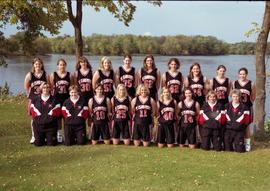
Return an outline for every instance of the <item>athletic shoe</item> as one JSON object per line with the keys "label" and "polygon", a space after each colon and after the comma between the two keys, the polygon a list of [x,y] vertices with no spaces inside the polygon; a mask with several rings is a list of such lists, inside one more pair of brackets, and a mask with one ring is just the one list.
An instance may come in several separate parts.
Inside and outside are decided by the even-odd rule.
{"label": "athletic shoe", "polygon": [[246,152],[250,152],[251,150],[251,144],[247,144],[246,142],[245,147]]}
{"label": "athletic shoe", "polygon": [[35,141],[35,137],[33,135],[30,140],[30,144],[33,144]]}

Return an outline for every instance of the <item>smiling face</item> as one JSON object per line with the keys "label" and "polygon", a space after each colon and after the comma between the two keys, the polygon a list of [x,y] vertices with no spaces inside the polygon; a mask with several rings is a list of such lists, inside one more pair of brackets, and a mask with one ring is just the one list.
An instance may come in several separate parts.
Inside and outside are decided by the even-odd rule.
{"label": "smiling face", "polygon": [[208,97],[208,102],[212,104],[214,104],[216,101],[216,95],[212,94],[211,93]]}
{"label": "smiling face", "polygon": [[239,73],[239,79],[243,81],[245,81],[247,79],[247,75],[246,71],[242,70],[240,70]]}
{"label": "smiling face", "polygon": [[120,97],[124,97],[126,94],[126,90],[124,86],[120,86],[119,89],[119,95]]}
{"label": "smiling face", "polygon": [[226,72],[226,69],[222,68],[221,68],[217,70],[217,75],[220,77],[224,77]]}
{"label": "smiling face", "polygon": [[235,103],[240,103],[240,96],[238,94],[234,94],[233,92],[232,97],[232,102]]}
{"label": "smiling face", "polygon": [[112,65],[110,60],[106,59],[105,59],[103,63],[103,66],[104,70],[109,71],[110,70]]}
{"label": "smiling face", "polygon": [[125,57],[123,61],[123,64],[127,66],[128,67],[132,66],[131,65],[132,60],[128,57]]}
{"label": "smiling face", "polygon": [[153,67],[153,63],[154,63],[153,59],[150,57],[148,57],[145,62],[146,63],[146,67],[150,69],[151,68]]}
{"label": "smiling face", "polygon": [[50,86],[48,84],[44,84],[46,85],[43,85],[41,91],[42,95],[46,96],[50,95]]}
{"label": "smiling face", "polygon": [[171,61],[173,62],[170,62],[169,66],[169,70],[173,71],[174,72],[178,69],[178,65],[175,61]]}
{"label": "smiling face", "polygon": [[148,92],[146,87],[142,86],[140,90],[140,95],[143,97],[147,97],[148,96]]}
{"label": "smiling face", "polygon": [[101,96],[99,95],[103,95],[103,90],[102,86],[99,86],[95,89],[96,95]]}
{"label": "smiling face", "polygon": [[75,89],[73,89],[69,92],[71,99],[77,99],[78,97],[78,91]]}
{"label": "smiling face", "polygon": [[170,97],[170,93],[168,89],[163,89],[162,94],[165,99],[169,99]]}
{"label": "smiling face", "polygon": [[62,60],[61,59],[58,63],[58,70],[61,72],[65,72],[66,70],[66,63]]}
{"label": "smiling face", "polygon": [[193,74],[193,76],[199,76],[200,72],[200,67],[198,65],[194,65],[191,70],[191,71]]}
{"label": "smiling face", "polygon": [[33,65],[35,73],[36,72],[40,72],[42,68],[42,63],[39,61],[35,61]]}
{"label": "smiling face", "polygon": [[190,99],[188,100],[192,99],[192,91],[190,90],[185,90],[184,94],[186,99]]}
{"label": "smiling face", "polygon": [[87,64],[85,60],[84,62],[83,60],[79,62],[80,66],[80,68],[86,69],[87,68]]}

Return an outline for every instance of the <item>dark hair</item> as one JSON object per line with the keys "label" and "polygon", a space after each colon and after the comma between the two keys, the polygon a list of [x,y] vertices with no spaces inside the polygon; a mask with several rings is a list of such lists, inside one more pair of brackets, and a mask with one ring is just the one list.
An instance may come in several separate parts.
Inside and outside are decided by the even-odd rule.
{"label": "dark hair", "polygon": [[146,69],[146,60],[149,58],[151,58],[153,61],[152,69],[156,69],[155,61],[153,55],[148,55],[144,58],[143,63],[143,68]]}
{"label": "dark hair", "polygon": [[194,101],[194,97],[193,90],[189,87],[185,87],[183,90],[183,92],[180,100],[184,101],[186,99],[185,95],[185,91],[189,90],[189,92],[190,90],[192,94],[192,98]]}
{"label": "dark hair", "polygon": [[217,71],[218,70],[222,68],[226,71],[226,67],[224,65],[220,65],[217,67]]}
{"label": "dark hair", "polygon": [[129,58],[131,61],[132,59],[131,55],[127,54],[126,53],[123,57],[125,60],[125,58]]}
{"label": "dark hair", "polygon": [[198,67],[200,70],[199,77],[201,77],[202,76],[200,64],[196,62],[194,63],[190,66],[189,75],[188,76],[192,79],[194,77],[192,71],[192,70],[194,66],[198,66]]}
{"label": "dark hair", "polygon": [[67,66],[67,65],[66,61],[62,58],[61,58],[57,61],[57,65],[59,65],[60,61],[64,62],[66,66]]}
{"label": "dark hair", "polygon": [[77,62],[76,65],[76,70],[79,70],[81,68],[80,63],[81,62],[85,62],[87,65],[87,69],[88,67],[91,72],[92,70],[92,68],[87,58],[85,57],[80,57]]}
{"label": "dark hair", "polygon": [[248,69],[244,67],[243,67],[239,69],[238,73],[242,72],[240,71],[245,71],[246,74],[248,74]]}
{"label": "dark hair", "polygon": [[177,66],[177,69],[179,69],[180,65],[180,61],[176,58],[172,58],[168,61],[167,66],[168,64],[168,68],[169,66],[171,63],[171,62],[175,62]]}

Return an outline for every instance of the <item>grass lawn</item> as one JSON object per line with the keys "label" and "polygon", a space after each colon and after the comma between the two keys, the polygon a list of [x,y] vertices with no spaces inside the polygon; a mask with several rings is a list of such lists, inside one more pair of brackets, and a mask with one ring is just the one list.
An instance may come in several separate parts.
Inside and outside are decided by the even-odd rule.
{"label": "grass lawn", "polygon": [[65,147],[67,146],[45,147],[38,148],[29,144],[30,134],[30,119],[26,114],[25,99],[21,100],[14,100],[0,101],[0,190],[184,190],[257,190],[270,190],[270,144],[266,143],[256,142],[252,152],[243,154],[197,150],[181,149],[176,147],[172,149],[158,149],[155,145],[148,148],[119,145],[121,146],[105,145],[90,146],[92,145]]}

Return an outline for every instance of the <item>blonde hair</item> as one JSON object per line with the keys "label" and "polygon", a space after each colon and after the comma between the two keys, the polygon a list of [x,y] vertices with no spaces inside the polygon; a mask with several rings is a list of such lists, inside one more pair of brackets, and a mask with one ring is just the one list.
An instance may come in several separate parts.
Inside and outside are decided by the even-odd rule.
{"label": "blonde hair", "polygon": [[136,96],[142,95],[141,94],[141,90],[142,88],[146,88],[147,93],[148,97],[150,95],[150,91],[149,89],[146,85],[142,84],[141,84],[137,87],[136,92]]}
{"label": "blonde hair", "polygon": [[207,101],[211,95],[214,95],[216,98],[217,100],[217,94],[214,90],[210,90],[207,94],[206,97]]}
{"label": "blonde hair", "polygon": [[165,90],[167,90],[169,94],[169,99],[171,102],[172,98],[171,94],[168,88],[164,87],[163,87],[161,91],[160,99],[158,99],[162,102],[164,102],[164,95],[163,94]]}
{"label": "blonde hair", "polygon": [[77,85],[72,85],[69,87],[69,91],[70,93],[73,89],[74,90],[78,92],[79,90]]}
{"label": "blonde hair", "polygon": [[105,57],[102,57],[100,61],[99,68],[100,70],[104,70],[104,66],[103,65],[106,60],[107,60],[111,63],[110,70],[112,70],[112,63],[109,57],[103,56]]}
{"label": "blonde hair", "polygon": [[233,94],[238,95],[240,98],[241,96],[241,91],[238,89],[233,89],[230,93],[231,98]]}
{"label": "blonde hair", "polygon": [[128,95],[127,90],[124,84],[118,84],[115,94],[115,97],[118,99],[120,99],[119,92],[121,87],[124,88],[125,93],[124,97],[127,97]]}
{"label": "blonde hair", "polygon": [[42,92],[42,90],[44,86],[48,86],[50,89],[50,84],[47,82],[43,82],[39,87],[41,94]]}

